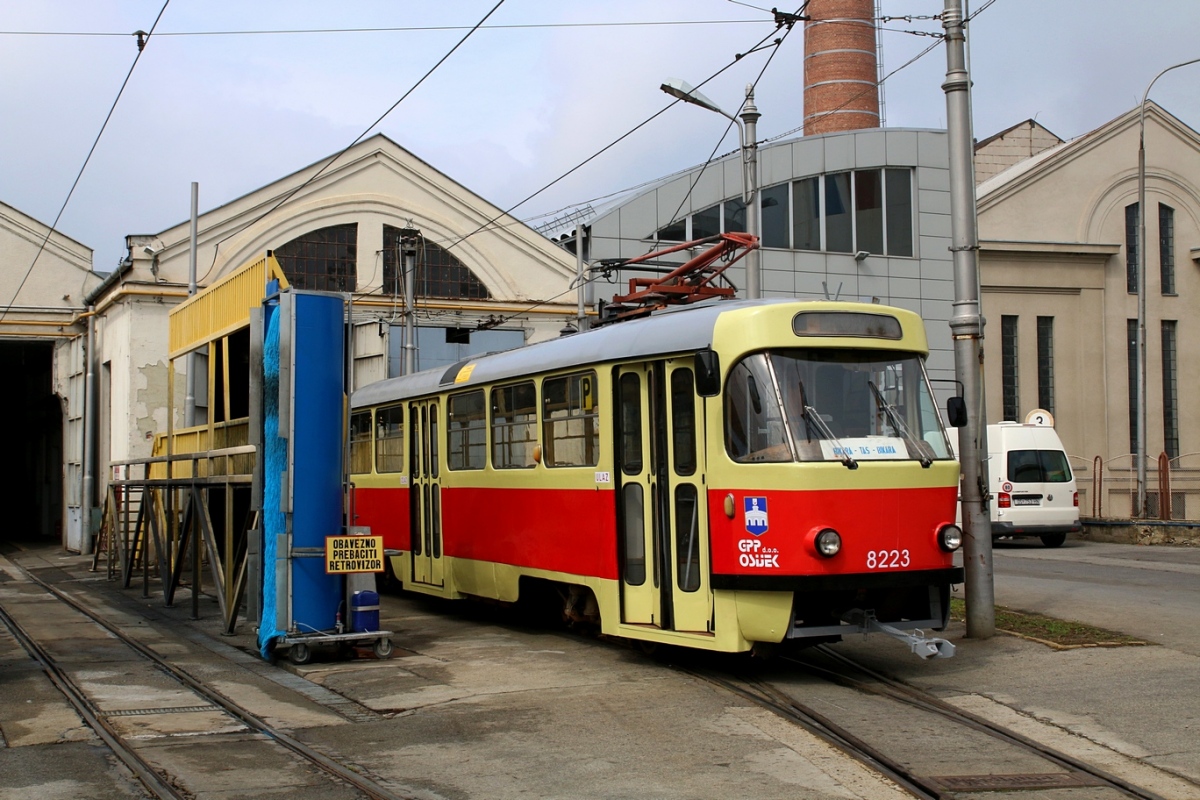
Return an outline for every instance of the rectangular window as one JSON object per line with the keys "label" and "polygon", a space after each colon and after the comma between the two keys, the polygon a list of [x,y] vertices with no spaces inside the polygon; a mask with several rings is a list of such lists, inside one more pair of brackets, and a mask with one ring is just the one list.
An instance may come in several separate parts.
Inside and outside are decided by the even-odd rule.
{"label": "rectangular window", "polygon": [[700,587],[700,549],[698,495],[696,486],[692,484],[681,484],[675,487],[675,529],[676,537],[675,550],[677,557],[677,585],[683,592],[696,592]]}
{"label": "rectangular window", "polygon": [[353,413],[350,420],[350,466],[349,473],[354,474],[370,474],[372,470],[372,432],[371,411]]}
{"label": "rectangular window", "polygon": [[596,374],[589,371],[563,377],[546,379],[543,383],[543,461],[547,467],[593,466],[599,462],[600,437],[599,428],[599,402],[596,389]]}
{"label": "rectangular window", "polygon": [[789,185],[785,183],[764,189],[760,192],[761,204],[761,221],[762,247],[787,249],[790,245],[789,228],[789,210],[788,205]]}
{"label": "rectangular window", "polygon": [[1003,315],[1001,319],[1002,375],[1002,390],[1003,420],[1018,421],[1020,408],[1019,402],[1018,345],[1018,316]]}
{"label": "rectangular window", "polygon": [[380,473],[404,471],[404,444],[403,425],[404,413],[402,405],[378,409],[376,413],[376,436],[375,469]]}
{"label": "rectangular window", "polygon": [[825,175],[824,209],[825,219],[825,250],[832,252],[853,252],[853,227],[850,172]]}
{"label": "rectangular window", "polygon": [[471,470],[484,469],[486,462],[486,424],[484,394],[483,389],[450,397],[448,405],[448,469],[453,470]]}
{"label": "rectangular window", "polygon": [[1130,452],[1136,454],[1138,450],[1138,393],[1137,389],[1139,372],[1138,360],[1138,321],[1130,318],[1127,322],[1128,405],[1129,411],[1129,432]]}
{"label": "rectangular window", "polygon": [[1125,207],[1125,237],[1127,281],[1127,293],[1136,294],[1138,290],[1138,265],[1139,261],[1138,242],[1138,204],[1135,203]]}
{"label": "rectangular window", "polygon": [[746,217],[746,207],[744,203],[741,199],[727,200],[723,205],[724,213],[723,231],[727,232],[747,232]]}
{"label": "rectangular window", "polygon": [[819,251],[821,247],[820,228],[821,228],[819,182],[819,177],[811,177],[796,181],[792,185],[792,215],[794,240],[793,249]]}
{"label": "rectangular window", "polygon": [[1053,340],[1053,326],[1054,318],[1039,316],[1037,320],[1038,383],[1038,403],[1039,407],[1054,414],[1054,363]]}
{"label": "rectangular window", "polygon": [[1161,290],[1162,295],[1176,295],[1174,273],[1174,210],[1170,207],[1159,203],[1159,247]]}
{"label": "rectangular window", "polygon": [[1164,435],[1164,450],[1169,458],[1179,457],[1178,396],[1177,369],[1177,321],[1163,320],[1161,324],[1162,344],[1162,380]]}
{"label": "rectangular window", "polygon": [[887,243],[887,254],[891,256],[900,256],[911,257],[913,253],[913,225],[912,214],[913,208],[911,184],[911,170],[893,168],[885,170],[885,196]]}
{"label": "rectangular window", "polygon": [[619,437],[619,463],[625,475],[636,475],[642,471],[643,459],[642,437],[641,386],[640,376],[634,373],[624,373],[619,378],[619,422],[620,426]]}
{"label": "rectangular window", "polygon": [[673,446],[673,461],[676,474],[683,476],[689,476],[695,473],[697,464],[697,440],[695,406],[696,398],[693,375],[691,369],[677,369],[671,373],[671,411]]}
{"label": "rectangular window", "polygon": [[855,192],[854,196],[855,216],[856,249],[874,254],[883,254],[884,250],[882,174],[880,170],[861,170],[854,173]]}
{"label": "rectangular window", "polygon": [[700,239],[719,234],[721,230],[720,214],[721,210],[720,205],[715,205],[692,214],[692,239]]}
{"label": "rectangular window", "polygon": [[491,391],[492,416],[492,464],[494,469],[510,469],[531,468],[535,466],[534,451],[537,444],[537,405],[536,390],[532,381],[515,385],[495,388]]}

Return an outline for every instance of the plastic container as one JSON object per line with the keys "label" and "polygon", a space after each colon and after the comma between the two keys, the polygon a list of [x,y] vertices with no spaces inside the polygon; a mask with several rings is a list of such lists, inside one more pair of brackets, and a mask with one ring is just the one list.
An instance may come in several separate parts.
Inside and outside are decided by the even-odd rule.
{"label": "plastic container", "polygon": [[373,591],[366,590],[353,593],[350,605],[350,614],[351,630],[355,632],[370,632],[380,630],[379,619],[379,595]]}

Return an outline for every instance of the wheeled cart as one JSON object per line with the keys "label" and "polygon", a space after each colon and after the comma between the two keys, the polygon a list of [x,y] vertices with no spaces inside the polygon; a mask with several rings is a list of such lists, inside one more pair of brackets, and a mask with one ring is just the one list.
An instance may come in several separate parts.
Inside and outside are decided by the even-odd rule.
{"label": "wheeled cart", "polygon": [[378,658],[387,658],[392,652],[392,631],[369,631],[367,632],[322,632],[289,634],[276,638],[274,647],[276,654],[284,654],[295,665],[305,664],[311,660],[314,649],[333,648],[343,652],[354,646],[370,646]]}

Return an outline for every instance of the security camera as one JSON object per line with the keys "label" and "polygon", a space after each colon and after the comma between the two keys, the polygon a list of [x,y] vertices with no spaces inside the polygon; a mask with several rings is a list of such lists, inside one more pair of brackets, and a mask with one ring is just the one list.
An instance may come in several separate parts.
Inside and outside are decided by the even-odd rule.
{"label": "security camera", "polygon": [[151,246],[148,245],[143,247],[143,252],[148,255],[154,255],[157,251]]}

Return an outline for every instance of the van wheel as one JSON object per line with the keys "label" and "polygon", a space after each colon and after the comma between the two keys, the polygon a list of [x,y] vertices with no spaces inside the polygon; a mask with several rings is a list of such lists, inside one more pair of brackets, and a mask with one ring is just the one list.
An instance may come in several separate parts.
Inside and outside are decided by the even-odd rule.
{"label": "van wheel", "polygon": [[1049,534],[1041,535],[1040,538],[1045,547],[1053,548],[1061,546],[1066,541],[1066,533],[1058,533],[1056,534]]}

